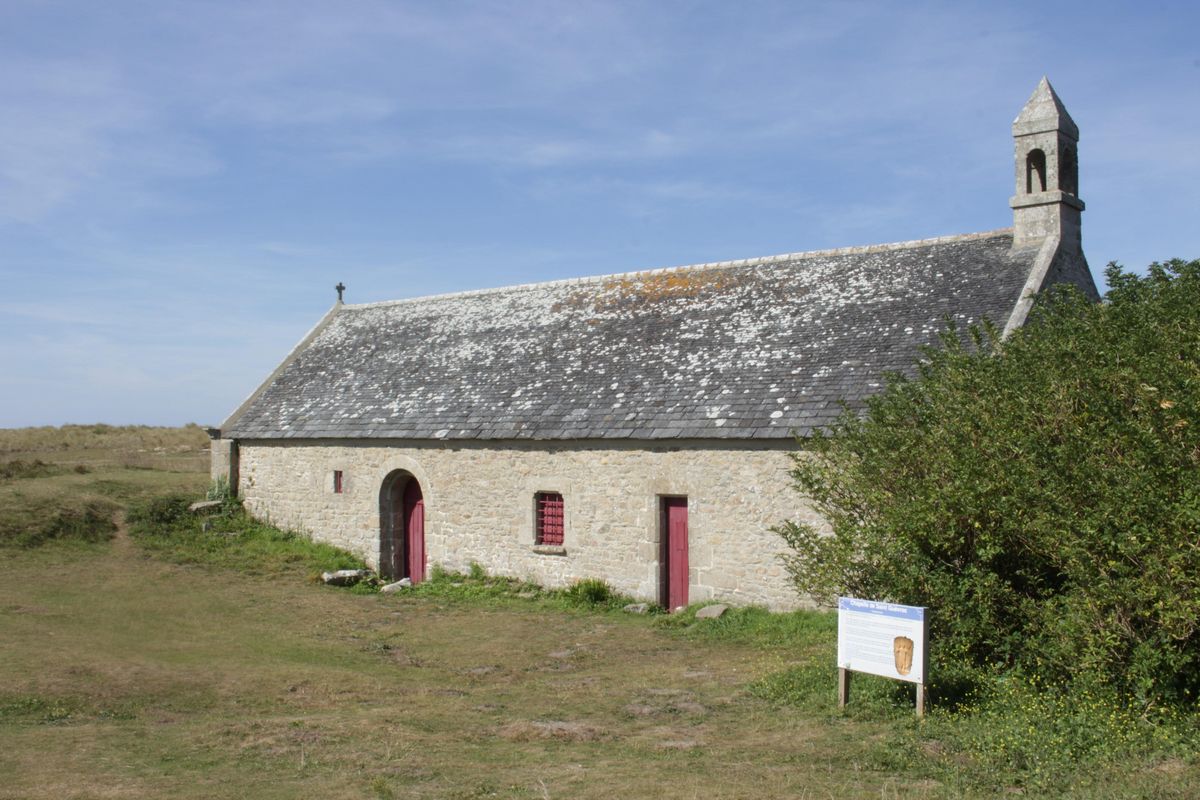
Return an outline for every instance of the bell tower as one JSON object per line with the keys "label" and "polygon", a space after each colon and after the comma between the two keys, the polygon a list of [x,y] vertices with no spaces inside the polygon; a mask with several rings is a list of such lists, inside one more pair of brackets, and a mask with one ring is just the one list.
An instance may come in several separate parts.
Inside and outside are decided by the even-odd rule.
{"label": "bell tower", "polygon": [[1063,254],[1081,253],[1081,214],[1085,205],[1078,195],[1078,129],[1047,79],[1043,77],[1012,125],[1015,148],[1016,191],[1010,202],[1014,215],[1014,248],[1040,246],[1048,236],[1058,238]]}

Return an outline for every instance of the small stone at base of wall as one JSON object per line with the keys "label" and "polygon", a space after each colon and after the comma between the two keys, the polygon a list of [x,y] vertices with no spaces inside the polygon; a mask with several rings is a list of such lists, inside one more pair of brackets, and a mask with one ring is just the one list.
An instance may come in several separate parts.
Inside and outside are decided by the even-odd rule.
{"label": "small stone at base of wall", "polygon": [[351,586],[358,583],[371,574],[371,570],[339,570],[331,572],[322,572],[322,580],[326,585],[341,586]]}
{"label": "small stone at base of wall", "polygon": [[703,607],[695,615],[696,619],[713,619],[718,618],[724,614],[730,607],[724,604],[716,604]]}
{"label": "small stone at base of wall", "polygon": [[412,586],[411,578],[404,578],[396,582],[388,584],[380,588],[380,592],[385,593],[393,593]]}
{"label": "small stone at base of wall", "polygon": [[645,614],[649,612],[649,604],[645,603],[634,603],[623,606],[625,612],[637,614]]}

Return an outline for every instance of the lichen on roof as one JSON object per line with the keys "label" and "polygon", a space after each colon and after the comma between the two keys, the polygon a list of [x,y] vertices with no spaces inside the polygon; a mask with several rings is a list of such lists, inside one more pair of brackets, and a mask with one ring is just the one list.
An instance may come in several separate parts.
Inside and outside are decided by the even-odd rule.
{"label": "lichen on roof", "polygon": [[226,427],[225,435],[237,438],[560,439],[780,439],[826,426],[846,403],[854,408],[880,387],[883,372],[908,369],[949,320],[968,325],[988,318],[1001,325],[1015,306],[1031,266],[1032,253],[1012,250],[1010,231],[898,245],[790,255],[514,287],[384,303],[343,306]]}

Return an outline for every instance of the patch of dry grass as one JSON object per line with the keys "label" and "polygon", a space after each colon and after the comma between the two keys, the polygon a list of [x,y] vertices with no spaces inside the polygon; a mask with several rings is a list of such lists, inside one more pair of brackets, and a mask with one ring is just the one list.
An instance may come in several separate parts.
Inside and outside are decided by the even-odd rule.
{"label": "patch of dry grass", "polygon": [[84,465],[90,468],[123,467],[180,471],[207,472],[208,466],[209,440],[203,428],[193,423],[182,427],[124,426],[92,424],[36,427],[13,429],[0,429],[0,460],[40,460],[54,464]]}
{"label": "patch of dry grass", "polygon": [[435,599],[353,594],[292,580],[262,581],[232,572],[164,564],[125,545],[91,549],[83,563],[61,547],[20,552],[0,565],[0,789],[5,797],[580,797],[878,797],[886,786],[908,787],[907,797],[933,796],[921,779],[881,771],[863,742],[881,732],[864,722],[850,736],[794,709],[773,709],[744,691],[744,685],[775,665],[772,658],[744,646],[690,640],[660,629],[644,618],[538,609],[468,607]]}
{"label": "patch of dry grass", "polygon": [[[103,546],[10,551],[0,573],[0,797],[117,797],[544,798],[769,798],[990,797],[1013,786],[958,781],[954,769],[923,753],[922,726],[907,717],[838,714],[831,706],[775,705],[749,691],[763,679],[805,656],[780,645],[747,642],[736,630],[704,635],[699,623],[680,630],[644,616],[550,608],[536,600],[501,604],[429,595],[361,595],[308,583],[298,569],[269,579],[222,568],[163,562],[123,537]],[[1195,763],[1177,759],[1165,767],[1112,765],[1111,791],[1079,793],[1078,797],[1190,797],[1200,783]]]}

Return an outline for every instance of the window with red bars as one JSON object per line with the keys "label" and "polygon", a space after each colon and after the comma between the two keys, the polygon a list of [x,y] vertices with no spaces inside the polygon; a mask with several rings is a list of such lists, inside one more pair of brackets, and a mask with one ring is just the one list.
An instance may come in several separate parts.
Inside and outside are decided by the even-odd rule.
{"label": "window with red bars", "polygon": [[343,473],[340,469],[333,472],[333,489],[334,493],[343,493]]}
{"label": "window with red bars", "polygon": [[564,507],[563,498],[560,493],[540,492],[536,496],[536,540],[538,545],[553,545],[562,546],[564,539]]}

